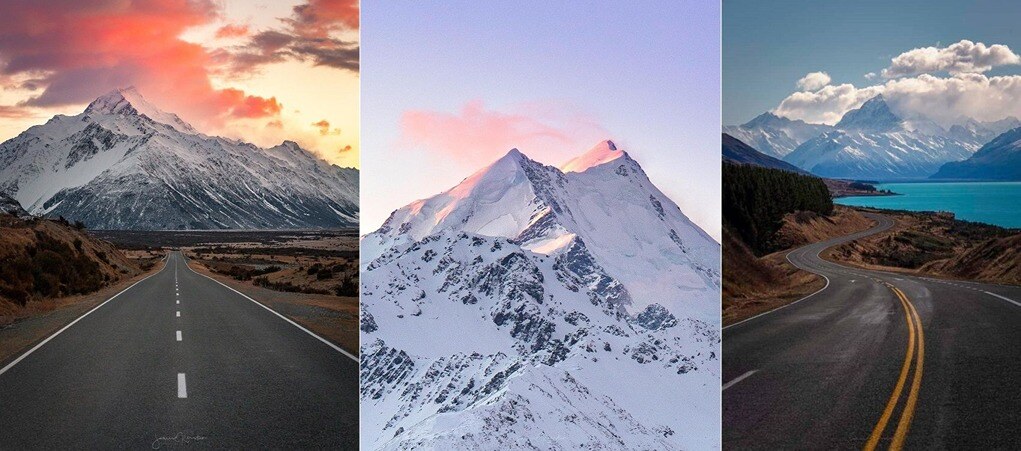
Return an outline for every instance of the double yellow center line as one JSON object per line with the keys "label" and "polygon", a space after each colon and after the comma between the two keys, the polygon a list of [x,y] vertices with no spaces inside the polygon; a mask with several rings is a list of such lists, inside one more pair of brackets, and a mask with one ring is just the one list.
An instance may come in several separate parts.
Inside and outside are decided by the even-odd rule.
{"label": "double yellow center line", "polygon": [[906,439],[916,407],[922,376],[924,357],[924,335],[920,319],[913,305],[903,292],[890,284],[886,285],[896,294],[904,309],[909,335],[907,351],[899,377],[893,392],[879,420],[875,426],[864,448],[867,451],[875,450],[901,398],[914,362],[914,372],[909,391],[893,436],[889,450],[901,450]]}

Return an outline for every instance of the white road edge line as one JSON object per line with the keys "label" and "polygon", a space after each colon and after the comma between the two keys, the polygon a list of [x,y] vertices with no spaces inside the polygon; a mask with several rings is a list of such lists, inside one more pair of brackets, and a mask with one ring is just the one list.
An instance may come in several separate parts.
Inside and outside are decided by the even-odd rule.
{"label": "white road edge line", "polygon": [[102,307],[106,304],[132,288],[136,285],[160,273],[167,268],[165,264],[164,268],[136,282],[108,299],[71,322],[52,334],[41,342],[36,345],[5,366],[0,371],[0,376],[4,373],[54,338],[90,314]]}
{"label": "white road edge line", "polygon": [[[821,274],[815,274],[825,278],[825,285],[820,289],[802,298],[792,302],[768,311],[759,314],[730,325],[722,327],[723,330],[742,324],[760,317],[783,309],[805,300],[827,289],[830,283],[830,279],[826,276]],[[793,266],[800,268],[790,260],[790,255],[801,248],[788,252],[786,258]],[[821,254],[822,250],[820,250],[817,255]]]}
{"label": "white road edge line", "polygon": [[186,377],[185,373],[178,373],[177,378],[178,384],[177,394],[178,398],[187,398]]}
{"label": "white road edge line", "polygon": [[180,331],[176,331],[176,341],[182,341],[182,332]]}
{"label": "white road edge line", "polygon": [[751,370],[739,376],[728,382],[722,386],[721,391],[725,390],[729,388],[756,373],[759,370]]}
{"label": "white road edge line", "polygon": [[186,263],[186,267],[189,271],[206,278],[238,294],[259,306],[270,312],[313,337],[356,362],[359,362],[358,358],[350,353],[320,336],[302,326],[281,314],[233,288],[218,281],[206,275],[193,270]]}
{"label": "white road edge line", "polygon": [[996,297],[1011,303],[1019,307],[1021,307],[1021,303],[1012,299],[1002,296],[998,294],[982,290],[987,294]]}

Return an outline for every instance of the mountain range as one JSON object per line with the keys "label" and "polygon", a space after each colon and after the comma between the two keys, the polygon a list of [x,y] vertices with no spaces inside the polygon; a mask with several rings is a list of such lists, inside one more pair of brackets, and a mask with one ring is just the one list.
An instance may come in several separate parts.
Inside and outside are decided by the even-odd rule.
{"label": "mountain range", "polygon": [[782,160],[765,154],[750,146],[736,138],[726,133],[722,133],[722,155],[723,161],[735,164],[745,164],[800,173],[804,174],[808,174],[808,172]]}
{"label": "mountain range", "polygon": [[693,223],[648,178],[639,163],[609,140],[557,168],[536,162],[515,149],[447,191],[400,208],[362,241],[362,447],[373,449],[443,448],[480,449],[674,449],[719,447],[719,394],[720,372],[719,296],[721,284],[719,244]]}
{"label": "mountain range", "polygon": [[290,140],[271,148],[260,148],[247,142],[202,134],[173,113],[164,112],[147,101],[135,88],[117,89],[92,101],[82,113],[72,116],[58,115],[0,144],[0,190],[17,200],[29,213],[80,221],[93,229],[136,229],[140,230],[340,228],[358,225],[358,170],[333,166]]}
{"label": "mountain range", "polygon": [[[922,179],[933,175],[946,163],[965,160],[989,140],[1014,127],[1021,126],[1021,121],[1011,116],[999,121],[982,123],[965,117],[947,129],[924,117],[905,117],[892,110],[881,94],[867,101],[858,108],[848,111],[835,126],[818,125],[814,135],[802,140],[793,139],[783,142],[782,148],[791,150],[779,152],[780,157],[785,161],[819,176],[834,178],[895,180],[900,179]],[[766,113],[741,126],[724,127],[724,131],[745,142],[766,154],[776,156],[778,139],[766,140],[791,127],[800,131],[808,130],[805,123],[784,118],[766,120],[766,115],[775,118],[771,113]],[[790,132],[782,136],[794,137]]]}
{"label": "mountain range", "polygon": [[939,179],[964,179],[1005,180],[1016,181],[1021,180],[1021,128],[1015,128],[1000,135],[982,147],[967,160],[945,164],[932,178]]}

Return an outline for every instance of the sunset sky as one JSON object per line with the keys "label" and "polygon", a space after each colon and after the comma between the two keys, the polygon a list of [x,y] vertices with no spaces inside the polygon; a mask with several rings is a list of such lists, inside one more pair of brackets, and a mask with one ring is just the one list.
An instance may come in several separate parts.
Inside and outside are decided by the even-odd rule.
{"label": "sunset sky", "polygon": [[391,211],[415,200],[437,194],[516,147],[533,159],[558,166],[609,137],[640,162],[654,183],[674,200],[693,221],[719,240],[720,226],[720,93],[719,1],[659,2],[517,2],[425,1],[421,2],[374,2],[363,5],[363,143],[362,214],[363,233],[377,229]]}
{"label": "sunset sky", "polygon": [[118,0],[66,0],[46,1],[15,0],[6,2],[5,14],[0,19],[0,139],[9,139],[32,125],[43,123],[55,114],[79,114],[92,99],[114,89],[133,85],[154,105],[177,114],[205,133],[237,138],[268,147],[290,138],[339,166],[359,166],[359,17],[357,0],[231,0],[227,1],[165,0],[140,1]]}

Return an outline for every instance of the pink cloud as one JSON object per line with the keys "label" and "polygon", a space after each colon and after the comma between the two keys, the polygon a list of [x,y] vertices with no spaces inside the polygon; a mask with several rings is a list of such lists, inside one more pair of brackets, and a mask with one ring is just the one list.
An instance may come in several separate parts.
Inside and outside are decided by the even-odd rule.
{"label": "pink cloud", "polygon": [[517,148],[530,157],[548,164],[558,165],[564,161],[583,152],[601,140],[609,136],[608,132],[591,117],[574,111],[564,106],[551,103],[536,103],[515,105],[509,113],[487,109],[481,100],[469,101],[458,113],[453,113],[422,110],[409,110],[402,114],[400,144],[407,148],[424,150],[441,157],[453,159],[464,166],[474,168],[487,164],[500,157],[513,148]]}
{"label": "pink cloud", "polygon": [[156,104],[200,125],[219,126],[231,118],[270,117],[280,113],[275,99],[249,95],[237,89],[217,89],[212,86],[209,76],[215,65],[212,57],[202,46],[181,40],[179,36],[188,28],[216,20],[221,13],[217,3],[207,0],[156,0],[141,2],[117,0],[74,1],[62,0],[43,2],[24,0],[12,0],[5,3],[4,14],[0,16],[0,73],[5,76],[43,74],[34,81],[41,89],[39,94],[23,102],[22,106],[47,107],[86,103],[111,89],[133,85]]}
{"label": "pink cloud", "polygon": [[235,38],[247,36],[249,33],[249,27],[246,25],[228,24],[218,29],[214,35],[218,38]]}

